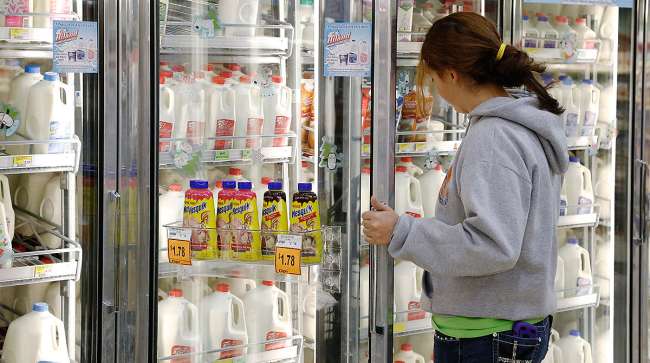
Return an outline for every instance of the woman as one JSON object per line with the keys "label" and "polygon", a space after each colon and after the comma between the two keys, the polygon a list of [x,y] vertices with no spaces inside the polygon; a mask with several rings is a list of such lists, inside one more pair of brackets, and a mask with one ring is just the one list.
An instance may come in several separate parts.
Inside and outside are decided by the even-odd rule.
{"label": "woman", "polygon": [[[371,244],[386,245],[394,258],[411,261],[424,269],[422,306],[431,313],[436,332],[434,348],[436,362],[452,363],[459,362],[541,362],[546,353],[556,298],[554,287],[557,252],[555,228],[559,213],[561,177],[568,167],[568,153],[563,126],[559,117],[563,110],[536,79],[536,75],[544,70],[543,66],[534,62],[523,52],[514,47],[503,44],[493,24],[475,13],[455,13],[434,23],[423,44],[417,84],[421,96],[428,81],[432,80],[437,92],[459,112],[469,114],[470,122],[466,135],[439,192],[435,219],[416,219],[407,215],[401,216],[372,198],[373,211],[363,214],[364,235]],[[515,99],[504,88],[525,86],[534,96]]]}

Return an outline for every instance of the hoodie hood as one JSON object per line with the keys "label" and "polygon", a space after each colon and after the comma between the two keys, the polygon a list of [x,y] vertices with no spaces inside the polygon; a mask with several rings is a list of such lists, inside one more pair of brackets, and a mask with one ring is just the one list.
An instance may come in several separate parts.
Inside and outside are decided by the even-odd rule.
{"label": "hoodie hood", "polygon": [[469,115],[471,124],[483,117],[497,117],[523,126],[532,131],[538,136],[552,171],[558,174],[564,174],[567,170],[569,161],[568,154],[567,139],[565,135],[565,131],[560,117],[544,110],[539,109],[538,102],[536,97],[526,97],[517,99],[508,97],[496,97],[479,104]]}

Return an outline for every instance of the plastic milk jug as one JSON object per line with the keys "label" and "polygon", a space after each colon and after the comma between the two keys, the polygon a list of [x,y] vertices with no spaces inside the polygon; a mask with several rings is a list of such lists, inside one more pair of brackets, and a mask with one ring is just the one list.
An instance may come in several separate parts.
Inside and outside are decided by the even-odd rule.
{"label": "plastic milk jug", "polygon": [[7,226],[7,232],[10,240],[13,240],[15,225],[15,213],[12,204],[10,186],[8,177],[5,175],[0,175],[0,201],[4,208],[4,216]]}
{"label": "plastic milk jug", "polygon": [[[263,131],[263,135],[278,135],[287,134],[291,128],[292,102],[292,90],[288,87],[282,84],[283,80],[281,76],[272,76],[272,85],[269,86],[270,90],[270,94],[263,97],[264,122]],[[272,146],[276,147],[288,145],[288,138],[284,137],[279,137],[275,138],[264,138],[264,146]]]}
{"label": "plastic milk jug", "polygon": [[[589,253],[586,249],[578,245],[578,240],[575,238],[569,238],[566,244],[559,249],[559,256],[563,259],[565,267],[564,276],[565,274],[565,282],[566,296],[582,295],[589,294],[593,279]],[[576,293],[574,295],[573,289],[575,289]]]}
{"label": "plastic milk jug", "polygon": [[[0,102],[8,102],[9,98],[9,94],[11,90],[11,81],[25,70],[20,66],[20,61],[16,59],[7,59],[0,62]],[[2,0],[0,0],[0,9],[3,9],[3,4]],[[0,15],[1,19],[3,15]]]}
{"label": "plastic milk jug", "polygon": [[415,33],[422,33],[412,36],[412,41],[418,42],[422,42],[425,40],[426,34],[433,24],[428,20],[424,14],[422,9],[415,9],[413,13],[412,26],[412,31]]}
{"label": "plastic milk jug", "polygon": [[[33,140],[45,140],[64,139],[72,137],[74,125],[74,93],[71,87],[59,81],[58,73],[46,72],[43,79],[30,88],[28,99],[31,105],[39,105],[39,107],[31,107],[27,108],[26,117],[26,136]],[[32,146],[34,153],[59,153],[65,150],[64,144],[41,144]]]}
{"label": "plastic milk jug", "polygon": [[542,362],[543,363],[563,363],[562,351],[557,344],[560,338],[559,333],[554,329],[552,329],[551,332],[548,349],[546,356]]}
{"label": "plastic milk jug", "polygon": [[569,26],[567,16],[557,15],[555,18],[555,28],[558,32],[560,40],[560,46],[566,49],[571,47],[575,50],[576,44],[576,40],[577,34],[575,30]]}
{"label": "plastic milk jug", "polygon": [[246,314],[246,324],[249,340],[249,344],[258,344],[250,348],[255,351],[267,351],[285,347],[290,344],[285,341],[276,342],[259,345],[270,340],[289,338],[292,336],[292,328],[290,300],[285,292],[275,287],[273,281],[264,281],[254,289],[248,292],[244,298],[244,302]]}
{"label": "plastic milk jug", "polygon": [[239,298],[230,293],[230,288],[228,284],[220,283],[215,286],[214,292],[204,298],[201,302],[200,309],[200,332],[202,340],[202,351],[210,351],[217,350],[229,347],[238,347],[231,350],[222,351],[208,356],[211,361],[219,359],[223,359],[236,357],[246,354],[245,349],[242,347],[248,343],[244,313],[244,304]]}
{"label": "plastic milk jug", "polygon": [[411,35],[410,33],[412,30],[413,13],[415,2],[414,0],[399,0],[398,3],[397,26],[398,36],[398,41],[411,41]]}
{"label": "plastic milk jug", "polygon": [[242,71],[241,65],[237,64],[229,64],[228,63],[227,68],[231,73],[231,77],[238,83],[241,81],[241,77],[245,75]]}
{"label": "plastic milk jug", "polygon": [[548,21],[548,18],[545,16],[539,16],[537,20],[537,25],[536,27],[539,32],[539,36],[541,40],[540,48],[558,48],[558,40],[559,34],[551,25]]}
{"label": "plastic milk jug", "polygon": [[194,352],[199,349],[199,322],[198,311],[195,305],[184,298],[181,290],[174,289],[169,292],[168,297],[158,303],[158,357],[164,357],[174,355]]}
{"label": "plastic milk jug", "polygon": [[[227,1],[220,1],[218,11],[220,23],[228,25],[230,24],[243,25],[241,24],[255,25],[257,21],[259,6],[258,0],[231,0]],[[226,26],[225,34],[231,36],[255,36],[255,27],[230,27]]]}
{"label": "plastic milk jug", "polygon": [[400,346],[400,350],[394,355],[393,360],[396,361],[401,361],[405,363],[425,363],[424,357],[420,355],[413,351],[413,347],[410,343],[405,343]]}
{"label": "plastic milk jug", "polygon": [[564,122],[566,135],[568,137],[575,137],[579,136],[579,125],[580,109],[573,97],[573,91],[574,87],[572,79],[566,76],[562,81],[560,86],[557,89],[558,102],[566,109],[562,116]]}
{"label": "plastic milk jug", "polygon": [[554,284],[556,295],[559,299],[564,297],[565,283],[565,264],[563,258],[558,255],[557,259],[556,272]]}
{"label": "plastic milk jug", "polygon": [[576,40],[578,48],[587,49],[592,49],[596,47],[596,33],[586,25],[586,18],[576,18],[575,21],[574,27],[573,27],[576,32]]}
{"label": "plastic milk jug", "polygon": [[[38,215],[41,202],[43,198],[44,190],[43,186],[52,178],[53,174],[49,173],[36,173],[34,174],[27,174],[21,175],[13,194],[13,201],[14,205],[34,214]],[[25,225],[15,229],[17,232],[24,236],[31,236],[33,232],[30,226]]]}
{"label": "plastic milk jug", "polygon": [[440,164],[436,164],[434,168],[429,170],[418,178],[424,190],[422,197],[424,217],[431,218],[435,216],[436,205],[437,205],[439,191],[445,179],[446,175]]}
{"label": "plastic milk jug", "polygon": [[305,338],[306,337],[313,340],[316,340],[316,324],[317,302],[317,291],[315,286],[309,286],[307,289],[306,295],[302,304],[303,328]]}
{"label": "plastic milk jug", "polygon": [[589,136],[594,135],[596,121],[598,120],[600,105],[600,90],[594,85],[593,80],[583,80],[579,88],[580,99],[579,103],[580,111],[580,125],[581,129],[580,134],[583,136]]}
{"label": "plastic milk jug", "polygon": [[360,324],[362,328],[368,328],[369,312],[369,294],[370,284],[369,280],[370,268],[368,264],[364,264],[360,269],[360,300],[359,304],[360,314]]}
{"label": "plastic milk jug", "polygon": [[411,157],[401,157],[399,161],[398,166],[405,166],[410,174],[415,177],[419,177],[423,174],[423,170],[417,166],[413,163],[413,158]]}
{"label": "plastic milk jug", "polygon": [[7,268],[12,266],[13,258],[12,238],[10,238],[9,232],[9,228],[7,222],[7,214],[3,204],[0,204],[0,268]]}
{"label": "plastic milk jug", "polygon": [[590,343],[580,337],[580,332],[572,329],[569,335],[562,338],[557,342],[557,346],[562,350],[562,361],[565,363],[592,363],[592,355]]}
{"label": "plastic milk jug", "polygon": [[247,279],[241,278],[229,278],[225,281],[230,285],[230,292],[234,295],[243,300],[244,297],[248,292],[256,287],[256,284],[254,280]]}
{"label": "plastic milk jug", "polygon": [[[15,108],[18,113],[17,119],[20,120],[19,126],[17,132],[25,137],[26,133],[26,128],[25,117],[27,110],[29,92],[31,87],[43,79],[43,77],[40,72],[40,68],[38,65],[28,64],[25,68],[25,72],[17,76],[11,81],[9,95],[9,104]],[[13,154],[18,154],[16,153],[10,152]]]}
{"label": "plastic milk jug", "polygon": [[259,144],[259,137],[255,137],[247,138],[246,136],[261,135],[264,118],[262,107],[261,91],[258,85],[251,84],[251,78],[247,76],[241,76],[239,84],[235,86],[236,98],[236,109],[235,134],[238,138],[235,143],[237,149],[254,148]]}
{"label": "plastic milk jug", "polygon": [[395,289],[394,302],[397,321],[407,321],[425,319],[428,314],[421,309],[420,299],[422,291],[420,280],[422,276],[421,271],[416,265],[408,261],[399,261],[394,268]]}
{"label": "plastic milk jug", "polygon": [[591,213],[594,197],[591,174],[590,170],[582,165],[579,158],[575,157],[569,157],[570,162],[568,169],[564,177],[563,189],[566,196],[569,209],[567,214],[586,214]]}
{"label": "plastic milk jug", "polygon": [[[59,175],[54,175],[47,183],[44,188],[43,197],[40,204],[38,215],[47,221],[61,226],[62,220],[62,199],[61,180]],[[50,233],[41,233],[41,239],[46,246],[50,248],[58,248],[61,244],[61,239]]]}
{"label": "plastic milk jug", "polygon": [[[219,137],[234,136],[235,130],[235,92],[231,87],[225,84],[225,78],[218,76],[211,78],[214,85],[209,96],[209,113],[205,135],[207,138]],[[232,140],[216,140],[214,143],[214,149],[219,150],[228,149],[232,149]]]}
{"label": "plastic milk jug", "polygon": [[11,323],[6,335],[3,349],[2,360],[7,363],[27,363],[44,361],[62,363],[69,363],[70,361],[68,354],[65,331],[63,322],[48,312],[48,304],[41,302],[33,304],[31,312],[22,316]]}
{"label": "plastic milk jug", "polygon": [[409,174],[407,168],[404,166],[396,166],[395,183],[401,187],[397,188],[395,197],[396,203],[395,211],[400,215],[404,214],[408,214],[418,218],[422,217],[424,213],[423,211],[422,202],[421,189],[419,180]]}
{"label": "plastic milk jug", "polygon": [[538,44],[539,32],[530,21],[528,16],[524,15],[522,18],[524,39],[524,48],[538,48]]}
{"label": "plastic milk jug", "polygon": [[360,199],[361,205],[360,204],[361,215],[365,212],[370,210],[370,195],[371,189],[370,185],[371,181],[371,170],[368,166],[361,169],[361,188],[360,192],[361,194]]}
{"label": "plastic milk jug", "polygon": [[[159,139],[171,139],[173,136],[175,121],[175,97],[174,88],[170,87],[166,82],[166,80],[161,74],[159,82],[160,83],[159,90],[160,94],[159,111]],[[171,141],[159,141],[159,152],[167,152],[171,151]]]}
{"label": "plastic milk jug", "polygon": [[159,244],[160,249],[167,249],[167,230],[165,225],[181,221],[183,220],[184,197],[184,193],[180,184],[171,184],[166,192],[159,196]]}

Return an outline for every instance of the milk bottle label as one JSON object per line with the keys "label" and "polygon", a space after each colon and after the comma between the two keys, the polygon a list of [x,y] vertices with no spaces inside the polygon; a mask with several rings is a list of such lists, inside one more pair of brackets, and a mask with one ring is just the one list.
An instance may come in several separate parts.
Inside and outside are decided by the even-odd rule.
{"label": "milk bottle label", "polygon": [[[290,125],[290,118],[286,116],[276,116],[275,120],[274,131],[275,135],[285,134],[288,132]],[[276,147],[281,146],[285,146],[286,142],[286,138],[273,138],[273,146]]]}
{"label": "milk bottle label", "polygon": [[410,301],[408,305],[409,313],[408,311],[407,317],[408,321],[424,319],[426,315],[425,311],[421,310],[421,306],[420,302],[416,301]]}
{"label": "milk bottle label", "polygon": [[[243,348],[238,348],[240,349],[235,349],[224,351],[220,353],[220,359],[226,359],[236,357],[243,355]],[[223,339],[220,345],[221,348],[226,348],[236,346],[241,346],[245,343],[241,340],[233,339]]]}
{"label": "milk bottle label", "polygon": [[[189,346],[181,345],[174,345],[171,349],[171,354],[172,356],[192,353],[193,349]],[[176,363],[191,363],[191,358],[189,357],[186,357],[182,358],[176,358],[171,360],[171,362]]]}
{"label": "milk bottle label", "polygon": [[533,32],[531,32],[525,34],[524,43],[524,47],[527,48],[537,48],[537,34]]}
{"label": "milk bottle label", "polygon": [[567,200],[563,196],[560,200],[560,216],[565,216],[567,213]]}
{"label": "milk bottle label", "polygon": [[565,128],[567,137],[568,136],[573,136],[577,135],[578,123],[578,115],[574,113],[567,113],[565,117],[566,117],[566,128]]}
{"label": "milk bottle label", "polygon": [[584,136],[588,136],[592,134],[594,125],[595,125],[596,119],[596,114],[592,111],[586,110],[584,114],[583,124],[582,135]]}
{"label": "milk bottle label", "polygon": [[203,125],[204,123],[201,121],[187,121],[187,127],[186,134],[189,142],[195,145],[199,144],[201,140],[199,139],[202,137]]}
{"label": "milk bottle label", "polygon": [[[218,137],[229,136],[233,136],[235,131],[235,120],[229,119],[218,119],[216,125],[216,136]],[[232,140],[215,140],[215,149],[219,150],[228,149],[232,148]]]}
{"label": "milk bottle label", "polygon": [[576,284],[577,290],[576,290],[577,295],[585,295],[590,293],[590,287],[592,283],[591,279],[584,277],[578,277],[577,280]]}
{"label": "milk bottle label", "polygon": [[[63,139],[70,137],[70,132],[68,123],[58,121],[53,119],[50,123],[49,138],[50,140]],[[50,144],[48,147],[48,153],[60,153],[64,151],[64,144]]]}
{"label": "milk bottle label", "polygon": [[[288,338],[288,336],[286,332],[269,331],[266,335],[266,340],[275,340]],[[265,344],[265,349],[266,351],[278,349],[286,347],[286,342],[274,342],[276,343],[271,343]]]}
{"label": "milk bottle label", "polygon": [[[263,124],[263,118],[249,118],[247,122],[247,135],[261,135],[262,128]],[[258,140],[252,139],[246,139],[246,148],[254,148],[258,146]]]}
{"label": "milk bottle label", "polygon": [[557,35],[554,34],[549,32],[545,34],[543,44],[543,48],[557,48]]}
{"label": "milk bottle label", "polygon": [[[159,123],[159,139],[168,139],[172,138],[172,135],[174,123],[172,122],[161,120]],[[171,142],[159,142],[159,152],[169,152],[171,148]]]}
{"label": "milk bottle label", "polygon": [[582,196],[581,195],[578,199],[578,214],[587,214],[591,213],[592,204],[592,200]]}

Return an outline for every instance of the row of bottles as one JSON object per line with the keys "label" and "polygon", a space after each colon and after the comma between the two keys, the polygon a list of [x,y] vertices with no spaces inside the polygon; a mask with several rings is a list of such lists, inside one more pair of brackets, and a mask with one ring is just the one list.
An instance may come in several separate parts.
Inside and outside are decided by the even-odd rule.
{"label": "row of bottles", "polygon": [[550,94],[566,109],[562,116],[564,123],[567,137],[588,136],[593,136],[595,132],[596,123],[599,119],[599,114],[601,106],[601,90],[594,84],[593,80],[584,79],[577,87],[569,76],[564,75],[560,77],[560,84],[550,89]]}
{"label": "row of bottles", "polygon": [[592,351],[590,343],[581,337],[579,330],[572,330],[568,335],[561,338],[559,333],[553,329],[551,333],[548,350],[546,356],[542,362],[545,363],[592,363]]}
{"label": "row of bottles", "polygon": [[557,266],[555,281],[555,289],[559,298],[565,298],[584,295],[592,292],[593,279],[590,255],[588,251],[579,245],[578,239],[574,237],[570,237],[565,245],[558,249]]}
{"label": "row of bottles", "polygon": [[183,289],[171,289],[167,297],[158,303],[158,357],[188,353],[223,349],[221,352],[208,355],[210,360],[231,358],[244,355],[248,353],[280,349],[292,344],[283,338],[290,338],[293,334],[290,299],[286,293],[275,286],[272,281],[264,281],[258,286],[253,285],[247,292],[239,291],[241,298],[231,292],[230,284],[221,282],[216,284],[213,292],[201,297],[197,305],[184,297]]}
{"label": "row of bottles", "polygon": [[[225,69],[216,64],[207,64],[202,72],[186,73],[184,66],[178,65],[170,67],[166,65],[161,68],[160,83],[160,115],[159,130],[161,139],[189,139],[191,143],[198,144],[203,137],[238,137],[235,141],[227,139],[215,141],[209,148],[215,150],[251,148],[262,146],[259,139],[259,135],[286,135],[291,127],[292,113],[292,90],[284,85],[282,76],[270,76],[271,83],[263,88],[257,84],[263,81],[254,74],[243,74],[239,65],[231,64]],[[264,146],[288,146],[288,137],[264,138]],[[171,146],[170,141],[161,141],[159,147],[162,152],[169,151]]]}

